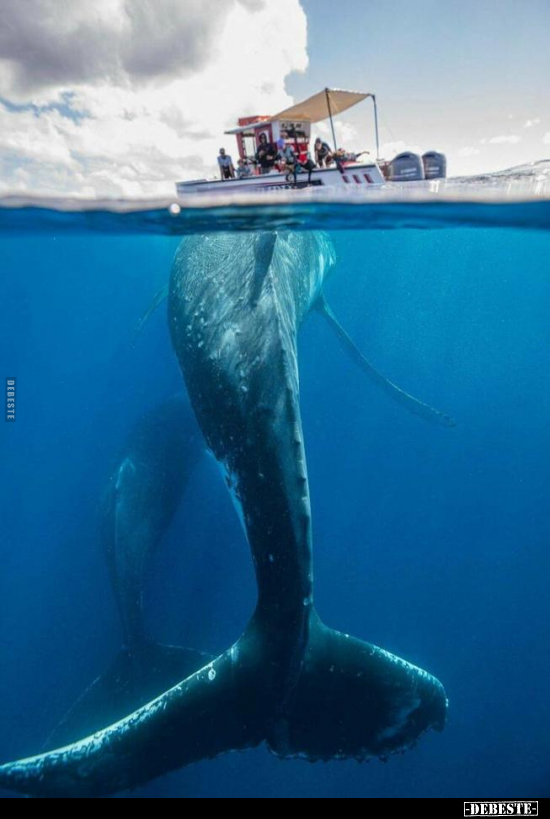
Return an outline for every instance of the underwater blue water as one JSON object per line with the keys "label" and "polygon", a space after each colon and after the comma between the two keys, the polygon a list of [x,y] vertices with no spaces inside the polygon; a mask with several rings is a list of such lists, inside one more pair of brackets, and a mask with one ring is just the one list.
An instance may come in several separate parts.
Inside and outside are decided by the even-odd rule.
{"label": "underwater blue water", "polygon": [[[372,362],[401,387],[455,417],[456,428],[431,426],[390,401],[347,359],[320,315],[309,316],[299,340],[302,409],[312,497],[316,604],[325,623],[382,646],[434,673],[444,683],[451,703],[445,732],[424,735],[417,747],[384,763],[279,761],[262,748],[205,761],[151,783],[132,795],[143,797],[550,797],[549,603],[550,389],[548,359],[550,347],[550,223],[548,202],[489,206],[446,203],[443,222],[416,204],[413,216],[386,211],[383,223],[347,220],[338,206],[310,207],[307,225],[331,229],[339,264],[325,291],[334,313]],[[0,303],[0,376],[18,377],[17,422],[0,426],[2,489],[0,496],[0,762],[34,754],[86,685],[105,669],[121,643],[120,629],[98,538],[99,497],[113,458],[134,422],[147,410],[182,387],[182,379],[169,341],[164,308],[158,309],[135,340],[136,323],[166,279],[178,240],[172,217],[148,214],[127,230],[119,216],[74,214],[19,209],[0,213],[2,296]],[[215,462],[205,458],[190,485],[167,538],[153,563],[146,593],[147,628],[160,640],[220,652],[238,637],[254,606],[255,586],[249,551]],[[258,211],[243,209],[237,229],[258,227]],[[227,221],[205,212],[206,229],[227,228]],[[298,217],[289,205],[276,214],[287,225]],[[489,207],[481,221],[475,207]]]}

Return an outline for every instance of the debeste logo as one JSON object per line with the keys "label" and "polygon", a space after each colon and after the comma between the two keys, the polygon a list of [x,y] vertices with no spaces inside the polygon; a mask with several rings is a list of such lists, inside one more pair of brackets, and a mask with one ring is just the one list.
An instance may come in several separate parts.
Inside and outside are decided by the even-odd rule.
{"label": "debeste logo", "polygon": [[538,816],[538,801],[500,801],[464,801],[464,816],[472,817],[475,816]]}

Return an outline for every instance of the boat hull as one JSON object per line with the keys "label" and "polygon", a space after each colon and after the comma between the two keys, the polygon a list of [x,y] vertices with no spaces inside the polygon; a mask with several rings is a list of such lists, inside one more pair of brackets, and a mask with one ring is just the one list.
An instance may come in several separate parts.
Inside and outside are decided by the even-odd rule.
{"label": "boat hull", "polygon": [[308,172],[299,173],[296,178],[296,183],[284,173],[278,172],[273,172],[263,175],[255,175],[242,179],[218,180],[200,180],[184,181],[176,183],[176,188],[178,196],[184,196],[190,193],[203,193],[207,194],[241,192],[255,193],[306,188],[319,188],[323,187],[352,189],[363,188],[384,184],[385,180],[378,166],[374,163],[352,163],[343,167],[341,171],[337,167],[314,169],[308,182]]}

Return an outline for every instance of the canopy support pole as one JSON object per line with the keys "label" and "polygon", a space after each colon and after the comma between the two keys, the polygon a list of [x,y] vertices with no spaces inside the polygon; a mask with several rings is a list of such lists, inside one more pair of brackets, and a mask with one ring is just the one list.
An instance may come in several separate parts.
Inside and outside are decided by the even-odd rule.
{"label": "canopy support pole", "polygon": [[331,107],[330,100],[329,89],[325,88],[326,99],[327,101],[327,106],[329,115],[333,141],[334,150],[337,150],[337,146],[334,126]]}
{"label": "canopy support pole", "polygon": [[379,141],[378,120],[377,109],[376,94],[371,95],[373,101],[374,113],[375,130],[376,146],[376,156],[377,162],[379,159]]}

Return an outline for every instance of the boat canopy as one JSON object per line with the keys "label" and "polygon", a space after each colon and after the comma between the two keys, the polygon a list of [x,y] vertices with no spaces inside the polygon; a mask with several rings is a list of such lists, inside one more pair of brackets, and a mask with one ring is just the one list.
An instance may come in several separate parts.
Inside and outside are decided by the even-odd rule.
{"label": "boat canopy", "polygon": [[369,97],[374,98],[374,94],[326,88],[303,101],[295,104],[270,117],[261,117],[256,121],[252,120],[250,123],[225,131],[226,134],[237,134],[252,130],[259,125],[264,125],[275,121],[288,120],[316,123],[332,117],[343,112]]}
{"label": "boat canopy", "polygon": [[297,124],[302,123],[304,134],[309,140],[311,125],[329,118],[331,127],[334,149],[337,144],[333,117],[345,111],[368,98],[372,99],[374,110],[376,149],[376,156],[379,157],[379,140],[376,95],[371,93],[326,88],[303,101],[289,107],[272,116],[252,117],[240,119],[238,127],[225,131],[226,134],[235,134],[240,145],[239,150],[242,156],[242,140],[246,137],[257,137],[264,126],[269,126],[287,133],[291,130],[296,130]]}
{"label": "boat canopy", "polygon": [[270,119],[277,120],[285,119],[306,121],[316,123],[343,112],[367,98],[374,95],[366,93],[326,88],[303,101],[283,110]]}

